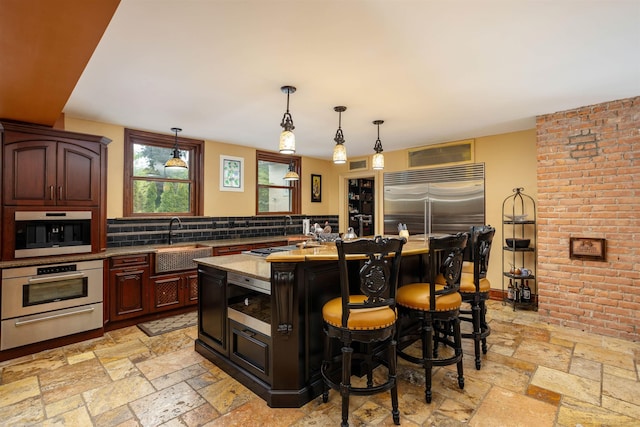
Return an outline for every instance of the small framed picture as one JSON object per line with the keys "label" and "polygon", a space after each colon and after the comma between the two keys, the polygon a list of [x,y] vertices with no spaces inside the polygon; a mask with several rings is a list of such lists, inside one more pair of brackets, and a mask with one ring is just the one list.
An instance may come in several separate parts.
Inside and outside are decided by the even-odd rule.
{"label": "small framed picture", "polygon": [[221,155],[220,158],[220,191],[229,191],[244,192],[244,179],[243,175],[244,171],[244,158]]}
{"label": "small framed picture", "polygon": [[599,261],[605,261],[606,257],[606,243],[605,239],[599,238],[586,238],[570,237],[570,258],[573,259],[592,260]]}
{"label": "small framed picture", "polygon": [[312,174],[311,177],[311,202],[321,202],[322,187],[321,176],[321,175]]}

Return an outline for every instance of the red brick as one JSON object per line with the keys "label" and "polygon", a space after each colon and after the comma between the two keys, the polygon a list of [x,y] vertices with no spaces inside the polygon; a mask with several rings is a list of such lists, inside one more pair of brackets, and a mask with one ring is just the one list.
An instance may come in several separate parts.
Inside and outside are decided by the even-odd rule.
{"label": "red brick", "polygon": [[[629,237],[640,235],[638,200],[640,193],[640,165],[640,136],[638,132],[638,122],[640,115],[640,97],[634,97],[536,117],[538,170],[537,175],[538,207],[538,276],[540,311],[549,322],[612,336],[636,340],[640,340],[640,244]],[[569,238],[582,236],[607,238],[607,257],[606,261],[569,260]]]}

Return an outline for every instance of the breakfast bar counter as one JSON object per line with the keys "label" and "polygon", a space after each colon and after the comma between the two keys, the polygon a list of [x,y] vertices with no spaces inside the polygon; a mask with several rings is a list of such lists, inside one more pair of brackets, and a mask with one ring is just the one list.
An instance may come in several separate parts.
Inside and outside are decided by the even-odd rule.
{"label": "breakfast bar counter", "polygon": [[[199,325],[195,349],[266,401],[270,407],[300,407],[323,392],[320,371],[323,355],[323,332],[322,307],[327,301],[340,295],[336,244],[330,243],[272,253],[266,257],[243,254],[195,259],[198,265]],[[400,282],[416,281],[428,250],[423,240],[413,240],[404,245]],[[353,268],[359,268],[359,260],[352,260]]]}

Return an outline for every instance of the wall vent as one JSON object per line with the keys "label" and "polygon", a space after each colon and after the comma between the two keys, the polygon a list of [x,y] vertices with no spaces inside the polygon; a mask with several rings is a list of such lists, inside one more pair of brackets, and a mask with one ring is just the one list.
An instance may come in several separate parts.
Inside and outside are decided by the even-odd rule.
{"label": "wall vent", "polygon": [[368,159],[360,159],[362,160],[349,161],[349,171],[361,170],[365,170],[368,169],[367,160]]}
{"label": "wall vent", "polygon": [[415,167],[422,167],[439,166],[447,164],[452,164],[469,163],[474,161],[473,154],[474,153],[473,146],[474,140],[466,140],[447,144],[433,145],[410,150],[408,152],[408,165],[410,168]]}
{"label": "wall vent", "polygon": [[485,163],[474,163],[469,164],[427,169],[392,172],[384,172],[384,186],[406,184],[438,183],[445,182],[458,182],[480,180],[484,182],[485,178]]}

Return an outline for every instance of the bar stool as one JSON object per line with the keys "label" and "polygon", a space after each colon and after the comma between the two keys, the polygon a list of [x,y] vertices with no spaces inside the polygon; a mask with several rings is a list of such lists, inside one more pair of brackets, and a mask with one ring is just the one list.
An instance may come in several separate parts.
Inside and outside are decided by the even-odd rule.
{"label": "bar stool", "polygon": [[[373,239],[360,239],[352,241],[336,240],[340,278],[341,296],[328,301],[322,308],[325,334],[325,353],[321,371],[324,382],[323,402],[327,402],[329,389],[339,390],[342,398],[342,427],[348,426],[349,395],[369,395],[391,390],[393,422],[400,425],[396,375],[396,322],[397,318],[395,297],[404,238],[384,238],[377,236]],[[367,373],[367,386],[358,387],[351,384],[352,364]],[[373,369],[379,365],[386,365],[387,373],[385,378],[373,380]],[[333,343],[341,342],[341,353],[334,351]]]}
{"label": "bar stool", "polygon": [[[426,282],[403,285],[398,290],[396,297],[400,315],[398,331],[398,356],[423,367],[425,371],[425,399],[428,404],[432,399],[432,367],[457,364],[458,382],[459,388],[464,389],[462,341],[460,327],[459,311],[461,304],[461,295],[458,293],[463,262],[463,254],[468,238],[467,232],[441,237],[430,237]],[[405,349],[417,340],[421,340],[422,353],[421,357],[411,356]],[[454,355],[447,357],[437,357],[437,342],[453,348]],[[445,283],[440,285],[437,281],[440,273]]]}
{"label": "bar stool", "polygon": [[481,369],[480,345],[482,344],[482,353],[487,354],[487,343],[486,339],[492,331],[486,320],[486,301],[488,300],[491,286],[487,277],[488,264],[492,242],[495,232],[495,228],[488,226],[473,226],[470,231],[470,251],[471,261],[464,261],[461,277],[460,291],[462,302],[470,304],[470,310],[460,310],[460,320],[472,323],[473,333],[462,333],[462,337],[474,339],[475,365],[477,370]]}

